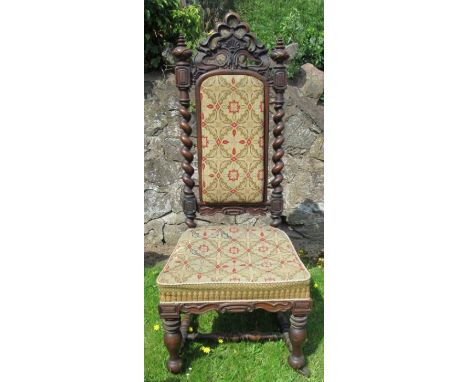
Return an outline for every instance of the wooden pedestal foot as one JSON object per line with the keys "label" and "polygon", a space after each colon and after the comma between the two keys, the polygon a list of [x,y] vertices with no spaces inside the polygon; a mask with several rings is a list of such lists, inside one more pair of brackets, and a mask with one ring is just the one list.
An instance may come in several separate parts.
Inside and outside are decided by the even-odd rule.
{"label": "wooden pedestal foot", "polygon": [[164,343],[169,353],[169,358],[166,365],[168,370],[173,373],[179,373],[182,368],[182,361],[179,355],[179,353],[182,343],[182,336],[180,330],[181,321],[180,318],[162,319],[165,332],[164,335]]}
{"label": "wooden pedestal foot", "polygon": [[301,369],[305,364],[305,358],[302,350],[302,346],[307,336],[306,325],[307,327],[307,315],[301,316],[297,316],[293,314],[290,318],[290,327],[289,336],[292,347],[292,351],[288,358],[288,362],[290,366],[294,369]]}

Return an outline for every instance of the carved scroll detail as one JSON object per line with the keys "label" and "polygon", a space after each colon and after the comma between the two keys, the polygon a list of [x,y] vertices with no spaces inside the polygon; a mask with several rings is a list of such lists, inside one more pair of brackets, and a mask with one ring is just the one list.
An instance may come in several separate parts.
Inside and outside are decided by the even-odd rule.
{"label": "carved scroll detail", "polygon": [[284,93],[287,86],[287,74],[284,62],[288,59],[289,55],[286,50],[282,39],[278,39],[275,49],[271,52],[271,57],[276,64],[273,70],[273,86],[275,93],[274,107],[275,111],[273,118],[275,125],[273,129],[273,134],[275,138],[272,144],[274,151],[272,158],[274,165],[271,171],[275,178],[271,182],[273,189],[270,202],[270,207],[272,219],[271,226],[278,227],[281,222],[281,217],[283,209],[283,189],[280,183],[284,180],[281,172],[284,167],[282,159],[284,152],[282,145],[284,142],[283,129],[284,131],[284,123],[282,120],[285,114],[283,109],[284,99]]}
{"label": "carved scroll detail", "polygon": [[249,26],[245,23],[240,21],[239,15],[233,12],[229,12],[224,16],[224,20],[216,25],[216,31],[212,34],[204,41],[200,45],[194,59],[195,68],[193,74],[193,83],[203,74],[209,71],[219,69],[250,69],[268,78],[270,67],[270,61],[266,47],[256,39],[255,35],[250,32]]}
{"label": "carved scroll detail", "polygon": [[195,184],[192,178],[194,171],[192,163],[194,157],[191,151],[193,144],[191,137],[192,129],[189,124],[191,118],[191,114],[188,109],[190,104],[189,93],[191,82],[190,64],[189,60],[192,55],[192,51],[186,47],[184,36],[180,34],[176,48],[172,52],[176,60],[176,66],[175,70],[176,78],[176,85],[179,90],[179,97],[180,107],[179,111],[182,118],[180,122],[180,127],[182,131],[180,138],[183,145],[180,151],[184,159],[182,165],[184,172],[182,179],[184,183],[183,198],[182,203],[184,212],[186,216],[186,223],[189,228],[193,228],[197,225],[194,220],[196,215],[196,199],[193,190]]}
{"label": "carved scroll detail", "polygon": [[216,213],[222,213],[226,215],[239,215],[244,213],[248,213],[254,215],[265,215],[268,211],[268,207],[251,207],[229,206],[200,206],[199,211],[201,215],[212,215]]}
{"label": "carved scroll detail", "polygon": [[262,309],[270,312],[274,312],[291,310],[293,306],[293,302],[287,301],[263,301],[259,302],[231,302],[209,303],[184,303],[180,304],[180,312],[199,314],[212,310],[216,310],[222,313],[229,312],[235,313],[246,312],[251,312],[256,309]]}

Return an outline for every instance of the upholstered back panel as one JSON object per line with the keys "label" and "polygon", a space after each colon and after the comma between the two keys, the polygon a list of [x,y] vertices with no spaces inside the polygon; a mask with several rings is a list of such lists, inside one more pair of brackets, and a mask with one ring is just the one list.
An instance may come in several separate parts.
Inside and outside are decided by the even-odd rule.
{"label": "upholstered back panel", "polygon": [[220,74],[215,71],[199,78],[197,89],[197,107],[199,114],[199,177],[200,199],[202,203],[211,204],[237,203],[244,204],[260,203],[265,201],[266,187],[265,178],[266,174],[265,151],[266,136],[265,119],[268,114],[266,98],[268,85],[258,76],[244,73],[240,74]]}

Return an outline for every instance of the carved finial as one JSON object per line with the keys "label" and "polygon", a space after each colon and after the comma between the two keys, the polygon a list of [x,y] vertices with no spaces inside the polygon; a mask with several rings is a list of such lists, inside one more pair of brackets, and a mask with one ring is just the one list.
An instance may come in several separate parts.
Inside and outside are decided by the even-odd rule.
{"label": "carved finial", "polygon": [[284,42],[282,38],[281,37],[277,39],[276,45],[270,56],[273,60],[279,64],[281,64],[289,58],[289,54],[285,48]]}
{"label": "carved finial", "polygon": [[186,44],[184,35],[181,33],[178,38],[177,45],[172,51],[172,55],[173,54],[177,61],[187,61],[192,55],[192,50],[188,49]]}

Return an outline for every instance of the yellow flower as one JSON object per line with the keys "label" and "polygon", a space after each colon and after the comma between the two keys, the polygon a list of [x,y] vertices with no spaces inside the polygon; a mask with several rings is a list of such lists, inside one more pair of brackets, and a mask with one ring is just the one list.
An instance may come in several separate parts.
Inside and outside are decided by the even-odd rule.
{"label": "yellow flower", "polygon": [[190,325],[188,328],[188,332],[191,333],[193,332],[193,329]]}
{"label": "yellow flower", "polygon": [[222,338],[218,338],[218,343],[221,344],[224,342]]}
{"label": "yellow flower", "polygon": [[153,327],[153,328],[155,331],[159,331],[160,327],[160,325],[159,324],[155,324]]}
{"label": "yellow flower", "polygon": [[318,288],[320,286],[316,283],[314,283],[313,287],[316,288]]}
{"label": "yellow flower", "polygon": [[206,354],[207,354],[211,351],[210,347],[201,346],[200,349],[200,350]]}

